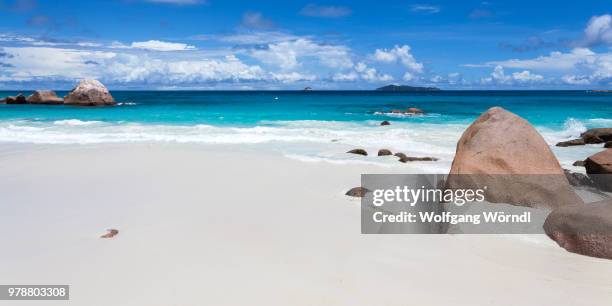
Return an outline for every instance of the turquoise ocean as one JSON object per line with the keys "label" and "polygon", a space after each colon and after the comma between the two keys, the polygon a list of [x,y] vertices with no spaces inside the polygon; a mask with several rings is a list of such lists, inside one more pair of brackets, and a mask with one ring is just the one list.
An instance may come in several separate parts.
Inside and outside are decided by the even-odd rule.
{"label": "turquoise ocean", "polygon": [[[349,156],[343,153],[346,148],[363,147],[370,151],[387,148],[414,156],[434,156],[443,159],[438,163],[421,163],[424,169],[443,171],[451,162],[456,143],[464,129],[483,112],[494,106],[501,106],[525,118],[537,128],[551,146],[564,166],[600,150],[601,145],[572,148],[554,148],[556,142],[576,137],[588,128],[599,127],[612,127],[612,93],[580,91],[449,91],[418,93],[397,93],[364,91],[112,91],[119,104],[113,107],[86,107],[27,105],[0,105],[0,144],[21,143],[50,144],[142,143],[148,142],[257,145],[272,148],[289,157],[305,161],[356,162],[395,165],[397,161]],[[427,113],[421,116],[397,115],[389,112],[393,109],[404,109],[417,106]],[[378,126],[382,120],[390,120],[391,126]],[[0,96],[13,95],[18,92],[0,91]],[[63,96],[67,92],[57,92]]]}

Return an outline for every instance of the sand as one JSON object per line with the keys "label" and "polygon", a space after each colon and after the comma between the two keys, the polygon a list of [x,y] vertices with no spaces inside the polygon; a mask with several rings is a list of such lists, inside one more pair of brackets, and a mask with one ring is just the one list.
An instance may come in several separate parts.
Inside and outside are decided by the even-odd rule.
{"label": "sand", "polygon": [[[403,168],[381,168],[371,165],[345,165],[297,161],[252,147],[169,144],[120,144],[114,145],[3,145],[0,149],[0,246],[0,284],[70,284],[71,301],[3,301],[1,305],[412,305],[604,305],[612,301],[612,261],[568,253],[543,235],[360,235],[359,201],[343,195],[346,190],[359,184],[361,173],[401,173]],[[110,228],[118,228],[119,234],[111,239],[98,238]]]}

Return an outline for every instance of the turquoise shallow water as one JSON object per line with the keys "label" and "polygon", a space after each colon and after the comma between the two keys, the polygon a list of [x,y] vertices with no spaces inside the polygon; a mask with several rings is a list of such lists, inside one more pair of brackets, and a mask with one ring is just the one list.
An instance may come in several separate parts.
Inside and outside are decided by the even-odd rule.
{"label": "turquoise shallow water", "polygon": [[[421,108],[432,116],[393,118],[398,121],[440,124],[469,122],[491,106],[501,106],[522,116],[534,124],[554,128],[563,127],[569,117],[582,121],[588,126],[606,124],[592,119],[612,119],[612,93],[590,93],[582,91],[474,91],[427,93],[336,92],[276,92],[264,91],[228,92],[206,91],[114,91],[113,96],[123,105],[107,108],[85,108],[57,106],[13,105],[0,105],[0,121],[31,120],[46,122],[71,119],[86,121],[129,122],[148,124],[177,124],[182,125],[205,124],[231,126],[254,126],[271,121],[310,120],[327,121],[360,122],[383,119],[380,114],[393,109],[402,109],[412,106]],[[1,97],[16,92],[0,92]],[[66,92],[57,92],[62,96]]]}
{"label": "turquoise shallow water", "polygon": [[[372,152],[385,148],[415,156],[434,156],[441,159],[435,163],[415,163],[409,166],[423,167],[415,171],[442,172],[447,171],[454,155],[456,143],[467,126],[484,111],[493,106],[501,106],[527,119],[538,129],[564,166],[570,167],[574,160],[582,159],[599,150],[600,146],[587,146],[561,149],[553,146],[556,142],[573,138],[590,127],[612,127],[612,94],[574,91],[551,92],[541,91],[476,91],[424,93],[245,91],[241,92],[197,91],[112,91],[119,104],[113,107],[84,107],[29,105],[0,105],[0,143],[81,144],[145,142],[262,145],[280,152],[287,156],[305,161],[318,161],[372,163],[397,166],[397,160],[372,157],[360,157],[345,153],[348,148],[360,147]],[[389,112],[393,109],[404,109],[417,106],[427,113],[422,116],[398,116]],[[393,123],[384,127],[378,125],[384,119]],[[16,92],[0,92],[1,97]]]}

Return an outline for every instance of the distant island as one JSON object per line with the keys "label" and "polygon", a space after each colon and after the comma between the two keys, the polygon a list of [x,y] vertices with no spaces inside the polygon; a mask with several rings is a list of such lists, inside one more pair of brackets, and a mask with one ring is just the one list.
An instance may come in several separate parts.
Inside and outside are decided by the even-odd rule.
{"label": "distant island", "polygon": [[413,92],[432,91],[441,91],[441,89],[434,87],[418,87],[403,85],[388,85],[376,89],[376,91],[398,92]]}

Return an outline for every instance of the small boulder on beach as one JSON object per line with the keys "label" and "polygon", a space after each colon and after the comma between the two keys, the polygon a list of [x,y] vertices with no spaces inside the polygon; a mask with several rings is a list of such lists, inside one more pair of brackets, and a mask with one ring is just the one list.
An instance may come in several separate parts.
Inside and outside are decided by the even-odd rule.
{"label": "small boulder on beach", "polygon": [[405,157],[400,157],[399,161],[403,163],[409,162],[422,161],[438,161],[438,158],[432,157],[417,157],[403,156]]}
{"label": "small boulder on beach", "polygon": [[106,238],[106,239],[115,237],[119,232],[117,229],[110,229],[106,230],[108,231],[107,233],[99,237],[102,238]]}
{"label": "small boulder on beach", "polygon": [[572,172],[566,169],[564,169],[564,171],[570,185],[578,187],[584,186],[593,187],[594,183],[588,176],[581,173]]}
{"label": "small boulder on beach", "polygon": [[543,138],[528,121],[500,107],[493,107],[485,112],[466,129],[457,144],[456,154],[447,181],[447,188],[454,189],[468,188],[473,189],[487,187],[485,194],[486,201],[496,203],[504,203],[535,208],[553,208],[566,205],[584,204],[570,185],[558,161]]}
{"label": "small boulder on beach", "polygon": [[608,141],[604,144],[604,148],[612,148],[612,141]]}
{"label": "small boulder on beach", "polygon": [[361,155],[366,156],[368,155],[367,151],[366,151],[363,149],[353,149],[349,151],[346,153]]}
{"label": "small boulder on beach", "polygon": [[612,141],[612,128],[593,128],[595,129],[590,129],[580,135],[583,140],[588,144],[594,144],[603,143],[608,141]]}
{"label": "small boulder on beach", "polygon": [[589,157],[585,161],[585,165],[586,171],[590,178],[594,181],[598,188],[603,189],[601,190],[612,192],[612,149],[606,149],[603,151],[595,154]]}
{"label": "small boulder on beach", "polygon": [[401,159],[403,158],[407,158],[407,157],[404,153],[400,152],[398,152],[393,155]]}
{"label": "small boulder on beach", "polygon": [[574,139],[572,140],[560,142],[555,145],[558,147],[565,147],[574,146],[585,145],[585,141],[582,139]]}
{"label": "small boulder on beach", "polygon": [[365,188],[361,187],[354,187],[345,193],[345,195],[353,197],[364,197],[367,192],[369,192],[369,190]]}
{"label": "small boulder on beach", "polygon": [[392,152],[390,150],[386,149],[380,149],[378,152],[378,156],[388,156],[392,155]]}
{"label": "small boulder on beach", "polygon": [[543,227],[546,234],[560,246],[570,252],[595,257],[612,259],[612,198],[594,203],[590,203],[585,205],[571,205],[560,207],[552,211],[547,217]]}
{"label": "small boulder on beach", "polygon": [[84,79],[64,98],[64,103],[69,105],[86,106],[114,105],[115,103],[114,99],[107,88],[99,81],[91,79]]}
{"label": "small boulder on beach", "polygon": [[381,126],[387,126],[392,124],[390,122],[385,120],[386,121],[381,122],[380,125]]}
{"label": "small boulder on beach", "polygon": [[576,161],[571,165],[578,167],[584,167],[585,165],[585,161],[581,160],[577,161]]}
{"label": "small boulder on beach", "polygon": [[31,95],[27,97],[27,103],[34,104],[53,104],[51,105],[59,104],[63,104],[64,102],[62,98],[58,97],[54,91],[46,90],[37,90]]}

